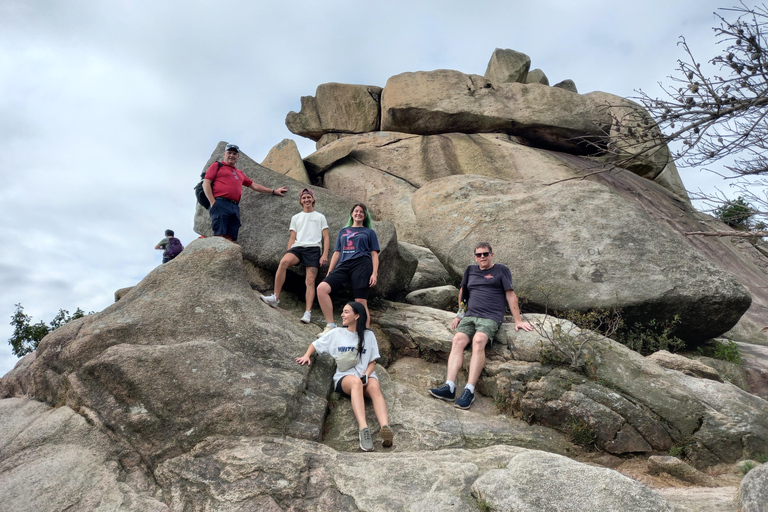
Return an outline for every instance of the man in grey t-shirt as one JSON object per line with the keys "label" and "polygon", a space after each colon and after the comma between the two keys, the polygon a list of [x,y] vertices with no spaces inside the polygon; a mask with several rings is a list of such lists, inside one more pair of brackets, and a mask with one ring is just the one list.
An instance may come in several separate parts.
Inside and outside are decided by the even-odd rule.
{"label": "man in grey t-shirt", "polygon": [[[446,383],[439,387],[428,390],[434,397],[451,401],[455,399],[455,382],[463,361],[463,351],[472,339],[472,352],[467,383],[462,395],[455,402],[455,406],[462,409],[469,409],[474,399],[475,385],[485,364],[485,346],[493,338],[504,319],[507,305],[513,316],[516,330],[533,331],[533,326],[521,318],[517,297],[512,286],[511,273],[507,267],[501,264],[494,264],[491,245],[485,241],[476,245],[474,252],[477,265],[468,266],[462,280],[459,295],[460,312],[452,321],[451,328],[457,331],[453,338],[451,351],[448,359]],[[465,315],[460,311],[463,300],[467,302],[468,306]]]}

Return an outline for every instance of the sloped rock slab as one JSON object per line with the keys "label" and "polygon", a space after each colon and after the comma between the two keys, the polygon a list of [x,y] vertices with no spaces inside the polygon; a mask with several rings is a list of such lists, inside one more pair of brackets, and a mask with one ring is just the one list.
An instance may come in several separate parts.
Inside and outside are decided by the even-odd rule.
{"label": "sloped rock slab", "polygon": [[[383,368],[377,367],[390,418],[390,425],[396,434],[393,447],[383,451],[395,451],[436,450],[448,448],[476,448],[502,444],[538,449],[560,453],[575,453],[579,449],[566,441],[562,434],[542,426],[532,426],[519,419],[500,414],[490,398],[479,397],[470,411],[457,410],[451,403],[435,399],[426,391],[444,379],[445,364],[435,364],[414,358],[402,358],[389,367],[394,378]],[[340,451],[359,451],[357,423],[352,412],[350,400],[335,393],[326,428],[328,432],[323,442]],[[370,403],[366,403],[367,422],[371,428],[376,446],[380,447],[378,436],[379,426]]]}
{"label": "sloped rock slab", "polygon": [[[160,490],[136,465],[136,457],[127,446],[117,443],[68,407],[52,408],[37,401],[21,398],[0,399],[0,510],[17,512],[61,511],[68,510],[108,512],[169,512],[168,507],[153,495]],[[132,470],[125,470],[133,464]]]}
{"label": "sloped rock slab", "polygon": [[[295,364],[293,358],[304,351],[318,328],[286,320],[284,312],[274,310],[259,300],[245,279],[240,247],[219,237],[192,241],[178,258],[154,270],[119,301],[103,311],[66,324],[41,341],[34,361],[22,370],[11,372],[0,384],[3,396],[27,394],[50,403],[73,405],[129,442],[150,463],[181,453],[209,435],[222,434],[247,435],[297,433],[317,438],[324,413],[315,411],[316,403],[325,404],[328,388],[312,384],[314,377],[327,384],[333,371],[331,366],[315,365],[309,368]],[[315,429],[297,423],[315,417]]]}
{"label": "sloped rock slab", "polygon": [[[535,498],[541,507],[529,510],[556,509],[571,502],[562,492],[574,484],[577,489],[592,488],[591,499],[578,493],[580,510],[669,510],[668,505],[655,492],[611,470],[594,468],[557,456],[509,446],[493,446],[477,450],[460,449],[391,453],[340,453],[316,443],[279,438],[220,438],[206,440],[189,453],[163,463],[157,470],[158,481],[172,510],[182,510],[195,504],[197,510],[222,511],[228,510],[368,511],[477,512],[483,499],[487,506],[511,496],[510,485],[521,499]],[[527,477],[513,478],[508,475],[531,463],[536,463]],[[552,490],[548,498],[536,487]],[[515,480],[527,482],[525,488],[515,484]],[[507,490],[498,486],[501,481],[507,482]]]}

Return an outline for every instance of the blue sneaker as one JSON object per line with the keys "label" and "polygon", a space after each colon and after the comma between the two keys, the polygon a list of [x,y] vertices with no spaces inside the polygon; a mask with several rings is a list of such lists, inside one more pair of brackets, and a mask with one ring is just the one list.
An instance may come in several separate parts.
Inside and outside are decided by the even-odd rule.
{"label": "blue sneaker", "polygon": [[454,406],[458,408],[466,410],[470,408],[471,404],[475,401],[475,396],[473,392],[469,391],[469,389],[465,388],[462,394],[455,402]]}
{"label": "blue sneaker", "polygon": [[430,394],[436,398],[448,401],[453,401],[455,398],[455,391],[451,391],[449,384],[444,384],[437,388],[429,389]]}

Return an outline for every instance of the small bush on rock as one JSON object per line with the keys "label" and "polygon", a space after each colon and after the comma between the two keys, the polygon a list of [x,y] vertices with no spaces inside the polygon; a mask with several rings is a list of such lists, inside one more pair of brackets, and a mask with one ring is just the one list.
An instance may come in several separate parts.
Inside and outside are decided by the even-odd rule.
{"label": "small bush on rock", "polygon": [[657,351],[664,350],[674,353],[685,347],[685,342],[672,334],[675,330],[681,321],[679,316],[676,314],[672,320],[662,322],[652,319],[646,323],[635,323],[633,327],[626,329],[619,329],[612,338],[631,349],[644,355],[648,355]]}
{"label": "small bush on rock", "polygon": [[726,340],[726,342],[721,342],[717,340],[713,340],[713,344],[698,347],[697,351],[699,354],[704,356],[722,360],[736,364],[740,364],[742,360],[737,344],[731,340]]}

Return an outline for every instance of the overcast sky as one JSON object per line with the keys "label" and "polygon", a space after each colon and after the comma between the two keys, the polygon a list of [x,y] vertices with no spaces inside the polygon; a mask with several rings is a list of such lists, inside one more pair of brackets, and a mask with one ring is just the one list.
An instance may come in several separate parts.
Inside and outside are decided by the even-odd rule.
{"label": "overcast sky", "polygon": [[[0,7],[0,164],[3,178],[0,201],[5,213],[0,219],[0,376],[17,363],[6,341],[12,334],[10,318],[19,302],[34,320],[50,321],[59,309],[100,311],[113,302],[114,290],[136,284],[161,261],[161,252],[152,249],[170,227],[185,245],[198,236],[192,230],[195,200],[192,190],[207,159],[220,139],[235,143],[258,162],[283,138],[295,139],[303,157],[314,151],[314,143],[289,133],[283,122],[288,111],[299,110],[301,95],[313,95],[319,83],[338,82],[384,86],[389,77],[402,72],[446,68],[483,75],[494,48],[511,48],[532,56],[532,68],[542,68],[552,84],[570,77],[582,93],[598,90],[631,97],[638,88],[654,93],[684,55],[676,43],[683,34],[703,62],[715,54],[713,11],[728,4],[710,0],[582,1],[395,1],[264,1],[2,0]],[[696,169],[680,169],[688,190],[710,187],[715,180]]]}

